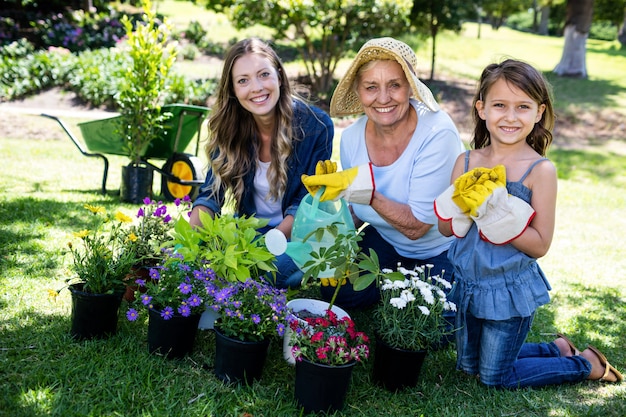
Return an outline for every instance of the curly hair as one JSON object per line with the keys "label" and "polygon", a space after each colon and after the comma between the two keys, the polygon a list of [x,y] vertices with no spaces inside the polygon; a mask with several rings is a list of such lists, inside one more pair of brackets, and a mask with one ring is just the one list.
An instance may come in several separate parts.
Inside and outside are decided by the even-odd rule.
{"label": "curly hair", "polygon": [[233,84],[232,69],[237,59],[248,54],[258,54],[268,59],[276,69],[280,85],[280,97],[275,109],[276,122],[271,144],[271,162],[268,174],[271,197],[278,200],[282,197],[287,183],[287,160],[292,151],[293,130],[292,126],[293,110],[293,101],[296,97],[293,93],[283,65],[277,54],[268,44],[257,38],[248,38],[238,42],[227,52],[219,84],[216,102],[209,120],[209,138],[206,150],[214,176],[211,192],[215,195],[222,189],[229,191],[238,211],[241,207],[244,190],[244,178],[247,173],[255,170],[258,159],[259,147],[256,124],[251,113],[243,108],[236,97]]}
{"label": "curly hair", "polygon": [[499,64],[494,63],[487,66],[483,71],[480,78],[479,87],[473,99],[473,118],[475,126],[473,138],[470,145],[476,150],[488,146],[491,142],[490,134],[486,125],[486,121],[480,118],[476,105],[477,101],[482,101],[496,81],[503,79],[525,93],[539,105],[544,104],[545,108],[541,120],[535,124],[526,141],[535,151],[544,157],[553,139],[552,131],[555,124],[555,115],[552,103],[552,93],[550,85],[539,71],[527,63],[512,59],[508,59]]}

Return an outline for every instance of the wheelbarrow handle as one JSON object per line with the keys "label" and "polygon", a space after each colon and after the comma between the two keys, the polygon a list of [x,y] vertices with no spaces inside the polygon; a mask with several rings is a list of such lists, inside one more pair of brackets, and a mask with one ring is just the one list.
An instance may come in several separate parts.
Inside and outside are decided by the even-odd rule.
{"label": "wheelbarrow handle", "polygon": [[88,152],[72,133],[68,126],[59,118],[53,115],[42,113],[41,116],[56,120],[66,133],[74,144],[84,156],[101,158],[104,163],[104,169],[102,183],[102,189],[101,191],[103,195],[106,195],[106,183],[108,174],[109,162],[107,158],[102,154],[98,153],[94,153]]}

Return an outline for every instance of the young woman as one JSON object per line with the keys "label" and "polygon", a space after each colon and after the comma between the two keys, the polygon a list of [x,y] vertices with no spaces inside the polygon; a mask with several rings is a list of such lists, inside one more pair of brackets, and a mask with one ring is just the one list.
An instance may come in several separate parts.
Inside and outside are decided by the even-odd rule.
{"label": "young woman", "polygon": [[[203,210],[215,214],[220,213],[223,207],[231,201],[237,214],[269,219],[268,228],[277,228],[289,239],[294,217],[301,200],[307,192],[300,180],[302,174],[314,174],[317,160],[330,159],[334,129],[330,117],[318,108],[308,104],[293,94],[283,65],[276,53],[269,45],[255,38],[239,41],[227,53],[215,103],[209,122],[209,140],[205,148],[210,162],[205,183],[194,203],[190,221],[192,225],[200,225],[199,211]],[[280,255],[277,260],[278,271],[275,284],[279,287],[297,287],[303,274],[287,255]]]}

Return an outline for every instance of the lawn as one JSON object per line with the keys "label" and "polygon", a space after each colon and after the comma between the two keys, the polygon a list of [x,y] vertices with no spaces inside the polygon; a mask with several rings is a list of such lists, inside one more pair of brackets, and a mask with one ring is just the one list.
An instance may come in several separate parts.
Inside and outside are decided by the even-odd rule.
{"label": "lawn", "polygon": [[[102,163],[81,156],[69,141],[44,138],[0,138],[0,178],[0,398],[0,417],[63,416],[220,416],[299,416],[293,397],[295,370],[282,359],[281,340],[273,340],[262,380],[250,386],[227,386],[213,375],[215,338],[210,331],[199,332],[195,352],[184,360],[172,361],[148,354],[146,340],[147,323],[127,323],[122,305],[118,334],[107,340],[76,342],[70,338],[70,293],[64,289],[56,299],[50,298],[48,289],[61,290],[68,275],[65,245],[72,232],[82,229],[83,204],[103,205],[110,210],[120,208],[132,216],[138,207],[120,203],[115,191],[120,182],[120,166],[126,163],[125,158],[112,157],[107,196],[99,195]],[[559,170],[556,234],[549,254],[539,261],[553,288],[550,304],[539,309],[530,337],[531,341],[548,340],[557,332],[566,333],[581,349],[590,342],[602,350],[617,368],[626,372],[626,254],[622,241],[626,231],[624,212],[626,205],[626,155],[610,146],[578,148],[553,147],[549,155]],[[622,416],[626,415],[626,384],[615,385],[592,382],[517,391],[490,390],[455,370],[455,352],[451,347],[428,354],[417,388],[393,394],[371,384],[372,361],[356,368],[343,412],[336,416]],[[602,111],[622,112],[626,83],[614,68],[626,68],[624,53],[610,53],[609,43],[591,44],[593,51],[589,56],[590,80],[552,80],[569,98],[559,106],[562,111],[589,102]],[[484,29],[480,47],[470,41],[472,26],[460,39],[447,34],[440,44],[440,73],[473,80],[485,62],[506,49]],[[550,60],[535,57],[542,70],[549,71],[557,62],[562,40],[504,31],[500,35],[512,53],[549,50]],[[369,311],[350,311],[360,330],[371,331],[373,325]],[[623,145],[623,128],[615,128],[614,142]],[[158,2],[163,11],[179,2]],[[419,52],[423,62],[428,62],[426,50]],[[318,295],[315,287],[306,291],[306,295]],[[587,135],[593,137],[593,126],[589,126]],[[454,56],[462,49],[466,57]],[[603,85],[615,88],[594,89]]]}

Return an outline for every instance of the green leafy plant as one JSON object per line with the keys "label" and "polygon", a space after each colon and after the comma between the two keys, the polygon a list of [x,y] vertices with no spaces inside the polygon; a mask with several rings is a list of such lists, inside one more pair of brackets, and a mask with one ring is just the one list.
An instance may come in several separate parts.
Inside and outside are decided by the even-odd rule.
{"label": "green leafy plant", "polygon": [[261,341],[276,336],[284,336],[288,311],[286,304],[286,290],[278,289],[264,280],[255,280],[250,278],[244,281],[230,282],[219,278],[213,282],[210,290],[211,298],[208,303],[209,307],[221,315],[215,325],[227,337],[248,341]]}
{"label": "green leafy plant", "polygon": [[68,285],[83,284],[83,291],[99,294],[113,293],[117,291],[123,291],[125,285],[123,280],[130,271],[136,260],[135,248],[129,244],[129,230],[128,226],[133,219],[118,210],[112,217],[102,206],[94,206],[87,204],[85,208],[92,216],[96,217],[96,226],[94,230],[85,229],[74,233],[74,237],[80,240],[81,245],[77,246],[72,242],[67,243],[73,260],[70,269],[74,272],[75,276],[67,280]]}
{"label": "green leafy plant", "polygon": [[372,250],[367,254],[360,250],[358,243],[362,238],[358,233],[340,233],[338,225],[333,223],[327,226],[318,228],[304,237],[302,241],[306,242],[312,239],[320,242],[325,232],[335,237],[334,241],[330,246],[322,247],[310,253],[311,259],[303,265],[304,274],[302,281],[303,287],[311,279],[317,279],[323,271],[334,269],[334,276],[330,279],[332,284],[336,289],[330,302],[330,308],[332,308],[340,287],[348,281],[353,285],[354,290],[358,291],[364,289],[384,275],[380,268],[377,254]]}
{"label": "green leafy plant", "polygon": [[245,281],[249,278],[255,279],[268,272],[273,273],[277,270],[273,262],[275,258],[267,249],[264,244],[264,239],[257,230],[267,224],[267,220],[257,218],[253,216],[235,216],[231,214],[225,214],[212,216],[201,210],[200,215],[202,226],[194,228],[185,219],[179,219],[176,223],[170,244],[189,262],[205,261],[210,263],[217,276],[229,282]]}
{"label": "green leafy plant", "polygon": [[167,77],[176,59],[176,50],[175,45],[169,42],[171,27],[167,20],[158,23],[155,13],[151,9],[151,0],[142,0],[142,5],[144,12],[142,19],[135,26],[127,16],[123,16],[122,22],[126,30],[128,48],[127,52],[133,62],[123,71],[123,80],[117,99],[123,121],[123,125],[120,130],[126,142],[131,164],[140,164],[142,157],[150,144],[160,133],[163,129],[163,124],[172,114],[160,111],[164,101],[164,95]]}
{"label": "green leafy plant", "polygon": [[377,306],[374,313],[378,336],[389,345],[396,348],[411,350],[423,350],[428,349],[440,342],[442,337],[452,332],[447,327],[443,315],[445,311],[456,311],[455,304],[447,300],[445,290],[450,290],[451,284],[438,275],[430,276],[431,264],[408,269],[399,266],[396,271],[384,270],[385,275],[382,279],[380,284],[381,302]]}

